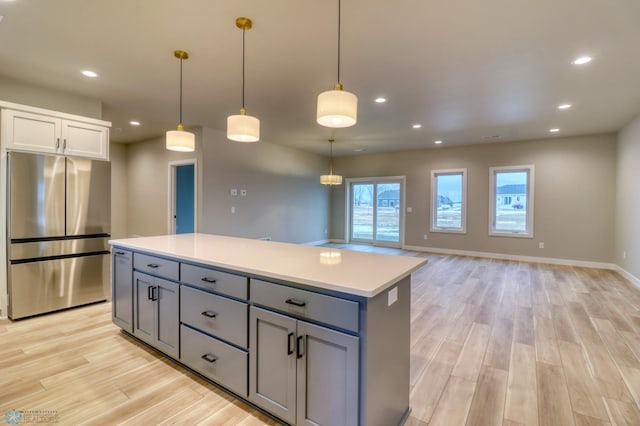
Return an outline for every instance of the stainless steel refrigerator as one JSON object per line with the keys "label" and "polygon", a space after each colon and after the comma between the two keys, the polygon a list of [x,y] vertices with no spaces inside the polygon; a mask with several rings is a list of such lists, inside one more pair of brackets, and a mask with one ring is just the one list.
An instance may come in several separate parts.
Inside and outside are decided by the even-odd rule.
{"label": "stainless steel refrigerator", "polygon": [[9,318],[16,319],[109,299],[110,279],[110,261],[108,241],[110,230],[110,162],[60,156],[10,152],[8,158],[7,194],[8,198],[7,210]]}

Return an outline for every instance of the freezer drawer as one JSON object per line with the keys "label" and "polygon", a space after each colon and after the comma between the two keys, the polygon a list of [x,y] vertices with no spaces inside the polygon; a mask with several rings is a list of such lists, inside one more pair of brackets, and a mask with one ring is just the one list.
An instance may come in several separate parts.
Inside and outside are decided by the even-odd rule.
{"label": "freezer drawer", "polygon": [[100,254],[87,256],[66,258],[9,265],[9,318],[16,319],[109,299],[110,254]]}

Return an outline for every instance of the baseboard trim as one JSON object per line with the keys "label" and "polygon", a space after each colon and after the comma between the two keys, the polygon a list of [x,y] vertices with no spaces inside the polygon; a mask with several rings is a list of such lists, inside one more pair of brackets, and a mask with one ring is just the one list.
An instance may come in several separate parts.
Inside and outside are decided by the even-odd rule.
{"label": "baseboard trim", "polygon": [[346,244],[346,240],[344,239],[331,239],[330,238],[329,243],[336,244]]}
{"label": "baseboard trim", "polygon": [[620,266],[618,265],[614,265],[614,270],[617,272],[629,281],[638,288],[640,288],[640,278],[637,277],[632,274]]}
{"label": "baseboard trim", "polygon": [[329,243],[332,240],[318,240],[320,241],[316,241],[303,243],[301,244],[304,245],[315,246]]}
{"label": "baseboard trim", "polygon": [[592,268],[600,269],[617,270],[617,265],[611,263],[584,261],[569,259],[564,259],[540,257],[515,255],[509,254],[448,249],[406,245],[402,248],[409,250],[439,254],[457,255],[477,257],[504,260],[509,260],[536,263],[541,263]]}

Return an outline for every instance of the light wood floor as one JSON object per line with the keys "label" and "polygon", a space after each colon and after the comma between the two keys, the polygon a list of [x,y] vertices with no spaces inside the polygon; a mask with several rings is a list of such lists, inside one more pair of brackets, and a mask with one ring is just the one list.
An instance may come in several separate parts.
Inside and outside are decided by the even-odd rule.
{"label": "light wood floor", "polygon": [[[430,263],[414,274],[412,284],[411,415],[409,426],[439,425],[640,425],[640,291],[611,271],[499,261],[463,257],[428,255]],[[250,425],[277,424],[258,411],[233,398],[164,357],[120,333],[110,320],[110,305],[106,303],[16,322],[0,322],[0,418],[10,409],[29,410],[57,410],[59,424],[171,424]]]}

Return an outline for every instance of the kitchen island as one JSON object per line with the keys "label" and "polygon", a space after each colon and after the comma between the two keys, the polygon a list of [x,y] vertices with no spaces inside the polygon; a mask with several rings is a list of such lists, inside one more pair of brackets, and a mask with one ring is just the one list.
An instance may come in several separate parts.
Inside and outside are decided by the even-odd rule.
{"label": "kitchen island", "polygon": [[391,425],[404,423],[409,411],[410,274],[427,262],[425,258],[387,255],[203,234],[184,234],[113,240],[113,321],[124,330],[231,392],[290,424],[357,425]]}

